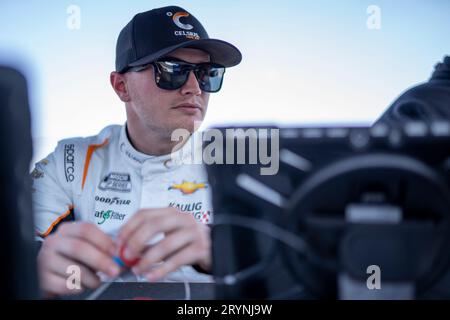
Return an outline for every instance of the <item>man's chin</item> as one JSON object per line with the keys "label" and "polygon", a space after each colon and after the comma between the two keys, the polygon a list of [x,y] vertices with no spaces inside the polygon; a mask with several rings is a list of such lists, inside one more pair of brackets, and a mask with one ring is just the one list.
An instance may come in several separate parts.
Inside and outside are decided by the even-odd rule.
{"label": "man's chin", "polygon": [[177,130],[181,130],[189,132],[189,134],[191,134],[197,131],[201,125],[202,124],[202,120],[196,119],[191,119],[191,120],[178,123],[174,128],[173,126],[172,132],[174,132]]}

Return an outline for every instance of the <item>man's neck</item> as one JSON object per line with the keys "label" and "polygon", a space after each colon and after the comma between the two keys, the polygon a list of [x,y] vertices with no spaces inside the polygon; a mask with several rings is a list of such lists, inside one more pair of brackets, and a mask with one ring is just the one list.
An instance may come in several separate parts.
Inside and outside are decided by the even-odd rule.
{"label": "man's neck", "polygon": [[[134,130],[127,125],[126,127],[126,131],[128,139],[134,148],[138,151],[147,155],[156,156],[166,155],[172,153],[180,148],[180,141],[172,141],[170,136],[164,136],[155,132],[143,133]],[[183,144],[186,143],[187,139]]]}

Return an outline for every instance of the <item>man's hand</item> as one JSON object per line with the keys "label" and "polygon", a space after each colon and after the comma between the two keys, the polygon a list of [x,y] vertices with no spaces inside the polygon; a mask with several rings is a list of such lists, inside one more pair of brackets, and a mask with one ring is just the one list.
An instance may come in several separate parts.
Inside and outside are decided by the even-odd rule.
{"label": "man's hand", "polygon": [[[144,209],[137,212],[125,225],[121,230],[118,237],[119,243],[125,246],[125,259],[131,260],[140,256],[140,261],[132,270],[139,275],[143,275],[150,281],[155,281],[162,278],[169,273],[184,265],[198,265],[205,270],[210,270],[211,266],[211,254],[210,249],[211,245],[210,230],[207,226],[196,222],[192,215],[180,212],[171,206],[170,208],[154,209]],[[148,244],[150,240],[160,233],[164,234],[165,238],[153,245],[149,246]],[[155,267],[155,264],[162,262],[162,263]]]}
{"label": "man's hand", "polygon": [[115,245],[112,239],[93,224],[83,222],[63,223],[55,233],[48,236],[44,241],[38,256],[38,260],[39,276],[42,290],[49,296],[56,295],[62,295],[79,294],[80,290],[72,290],[67,287],[67,280],[70,275],[66,273],[68,266],[75,265],[80,267],[81,274],[80,279],[82,288],[97,288],[100,284],[100,280],[95,272],[100,271],[112,277],[119,275],[120,269],[112,259],[116,249]]}

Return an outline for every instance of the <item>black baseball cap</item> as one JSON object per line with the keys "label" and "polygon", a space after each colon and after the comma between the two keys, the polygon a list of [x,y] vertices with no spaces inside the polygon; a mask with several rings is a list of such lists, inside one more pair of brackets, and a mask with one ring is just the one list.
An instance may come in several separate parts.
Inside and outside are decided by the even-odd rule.
{"label": "black baseball cap", "polygon": [[210,54],[211,62],[220,64],[226,67],[231,67],[240,63],[242,59],[241,53],[236,47],[229,43],[222,40],[214,39],[210,39],[208,34],[200,22],[191,14],[181,7],[175,6],[168,6],[140,13],[134,16],[132,20],[123,28],[118,37],[116,49],[116,71],[121,73],[132,67],[147,64],[156,60],[179,48],[193,48],[202,50]]}

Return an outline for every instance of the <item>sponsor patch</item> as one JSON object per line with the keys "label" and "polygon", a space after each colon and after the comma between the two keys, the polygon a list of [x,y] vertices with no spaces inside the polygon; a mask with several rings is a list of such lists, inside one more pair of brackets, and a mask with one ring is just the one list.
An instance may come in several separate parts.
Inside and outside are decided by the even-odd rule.
{"label": "sponsor patch", "polygon": [[95,196],[95,201],[103,203],[110,205],[130,205],[131,201],[131,200],[120,199],[119,197],[115,197],[109,198],[107,197]]}
{"label": "sponsor patch", "polygon": [[199,212],[195,212],[193,215],[195,219],[199,222],[206,224],[210,223],[211,221],[211,212],[209,211],[203,211]]}
{"label": "sponsor patch", "polygon": [[189,195],[194,193],[198,190],[207,188],[207,184],[205,183],[200,183],[184,181],[180,184],[173,184],[169,186],[168,190],[179,190],[184,195]]}
{"label": "sponsor patch", "polygon": [[110,173],[101,181],[99,185],[99,189],[104,190],[109,190],[121,192],[131,192],[132,188],[131,179],[130,174],[126,173],[119,173],[114,172]]}
{"label": "sponsor patch", "polygon": [[75,168],[74,164],[75,160],[74,161],[75,145],[73,144],[66,144],[64,147],[64,165],[65,177],[67,182],[73,182],[75,178],[74,174]]}
{"label": "sponsor patch", "polygon": [[39,179],[43,177],[44,177],[44,173],[36,168],[31,172],[31,177],[34,179]]}
{"label": "sponsor patch", "polygon": [[126,215],[127,214],[122,214],[111,210],[108,210],[104,211],[96,211],[95,213],[95,217],[99,219],[97,222],[98,225],[102,225],[104,223],[109,220],[116,220],[123,221]]}
{"label": "sponsor patch", "polygon": [[37,163],[36,164],[34,170],[30,173],[32,179],[39,179],[44,177],[43,167],[47,165],[50,162],[46,159],[44,159]]}
{"label": "sponsor patch", "polygon": [[211,222],[211,211],[203,210],[202,211],[203,204],[202,202],[186,203],[183,204],[172,202],[169,205],[169,207],[173,207],[184,213],[190,214],[195,218],[197,222],[200,222],[206,224]]}

